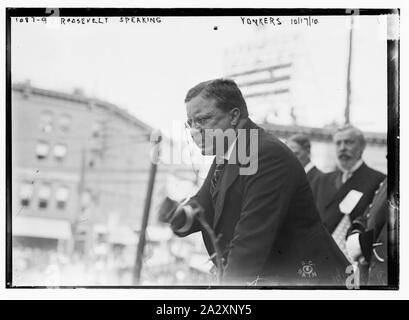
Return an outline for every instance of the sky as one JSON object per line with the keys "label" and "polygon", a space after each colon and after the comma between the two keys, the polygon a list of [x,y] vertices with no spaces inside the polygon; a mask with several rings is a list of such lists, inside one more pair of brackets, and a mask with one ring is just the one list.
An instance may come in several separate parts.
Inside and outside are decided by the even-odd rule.
{"label": "sky", "polygon": [[[319,127],[334,121],[342,123],[345,104],[347,59],[348,53],[349,17],[327,17],[317,17],[319,23],[311,26],[290,24],[290,17],[281,17],[282,24],[260,26],[244,23],[240,17],[161,17],[161,23],[140,24],[134,23],[120,23],[118,18],[110,18],[108,23],[79,25],[75,24],[61,25],[59,19],[33,23],[12,22],[12,82],[19,82],[29,79],[32,85],[42,88],[70,92],[75,88],[81,88],[86,94],[115,104],[154,127],[168,133],[173,129],[172,120],[181,122],[186,120],[184,97],[189,88],[202,81],[225,76],[226,68],[226,50],[245,46],[263,39],[274,41],[288,37],[293,43],[293,72],[291,88],[291,98],[301,124]],[[386,42],[383,36],[384,24],[382,19],[376,16],[355,16],[351,81],[352,85],[351,108],[351,121],[365,131],[387,132],[386,83]]]}

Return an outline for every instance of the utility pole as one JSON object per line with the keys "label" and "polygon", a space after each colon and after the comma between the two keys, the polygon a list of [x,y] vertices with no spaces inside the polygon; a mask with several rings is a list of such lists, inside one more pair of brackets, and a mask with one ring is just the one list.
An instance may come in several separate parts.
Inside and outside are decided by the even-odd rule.
{"label": "utility pole", "polygon": [[[78,188],[78,193],[80,200],[84,191],[85,185],[85,177],[86,157],[86,149],[83,147],[81,150],[80,169],[80,174]],[[81,201],[79,201],[79,209],[81,209]]]}
{"label": "utility pole", "polygon": [[140,282],[143,260],[144,249],[146,241],[146,231],[148,223],[150,209],[153,191],[157,169],[157,164],[159,159],[160,147],[159,143],[161,140],[160,134],[158,134],[156,140],[152,142],[154,143],[153,149],[151,155],[151,162],[149,178],[147,192],[142,220],[140,234],[137,249],[135,265],[133,279],[134,284],[139,284]]}
{"label": "utility pole", "polygon": [[[86,149],[84,146],[81,148],[80,161],[79,180],[78,185],[78,198],[77,213],[74,219],[74,231],[76,236],[80,235],[79,234],[79,224],[84,221],[80,221],[83,219],[82,212],[83,214],[83,199],[86,183]],[[87,239],[80,239],[84,241],[84,249],[86,253],[89,247]],[[72,254],[74,251],[74,245],[72,249]],[[73,240],[76,241],[78,238]],[[88,237],[88,235],[85,236]]]}
{"label": "utility pole", "polygon": [[351,82],[350,80],[351,76],[352,53],[353,37],[353,29],[354,19],[352,15],[351,18],[350,23],[349,44],[348,62],[347,71],[347,79],[346,94],[346,98],[345,115],[344,113],[345,119],[345,124],[349,124],[350,122],[350,112]]}

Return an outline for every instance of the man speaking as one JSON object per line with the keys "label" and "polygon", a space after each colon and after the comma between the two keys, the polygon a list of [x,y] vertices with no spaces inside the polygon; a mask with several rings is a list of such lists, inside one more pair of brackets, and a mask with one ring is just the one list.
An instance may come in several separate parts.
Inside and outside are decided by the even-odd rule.
{"label": "man speaking", "polygon": [[201,231],[209,255],[214,259],[215,248],[214,243],[198,217],[198,208],[202,208],[202,217],[217,238],[218,251],[222,256],[223,284],[254,285],[297,285],[302,284],[325,285],[345,285],[347,261],[321,222],[304,169],[289,148],[275,137],[253,123],[248,117],[246,102],[234,81],[225,79],[217,79],[198,84],[188,91],[185,100],[189,128],[193,139],[204,155],[215,155],[215,159],[202,186],[196,195],[181,205],[169,215],[169,221],[174,232],[179,236],[184,237],[194,232]]}

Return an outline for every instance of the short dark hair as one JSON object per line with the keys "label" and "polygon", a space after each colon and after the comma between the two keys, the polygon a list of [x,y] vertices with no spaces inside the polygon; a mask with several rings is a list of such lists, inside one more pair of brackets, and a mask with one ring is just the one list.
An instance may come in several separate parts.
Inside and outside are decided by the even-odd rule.
{"label": "short dark hair", "polygon": [[217,107],[223,111],[227,112],[235,108],[239,109],[241,114],[240,117],[243,118],[248,118],[248,112],[246,103],[242,94],[236,83],[230,79],[223,79],[221,78],[202,82],[198,84],[189,90],[185,98],[185,103],[200,95],[206,99],[215,99],[217,102]]}
{"label": "short dark hair", "polygon": [[293,141],[299,145],[302,149],[310,151],[311,147],[310,141],[309,137],[303,134],[295,134],[288,139],[288,141]]}

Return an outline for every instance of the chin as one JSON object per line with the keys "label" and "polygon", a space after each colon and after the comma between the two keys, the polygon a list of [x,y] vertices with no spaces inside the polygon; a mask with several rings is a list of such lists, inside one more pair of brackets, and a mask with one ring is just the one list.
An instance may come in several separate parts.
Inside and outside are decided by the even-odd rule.
{"label": "chin", "polygon": [[347,160],[345,161],[339,161],[339,164],[341,168],[348,171],[349,170],[353,167],[353,163],[351,161]]}

